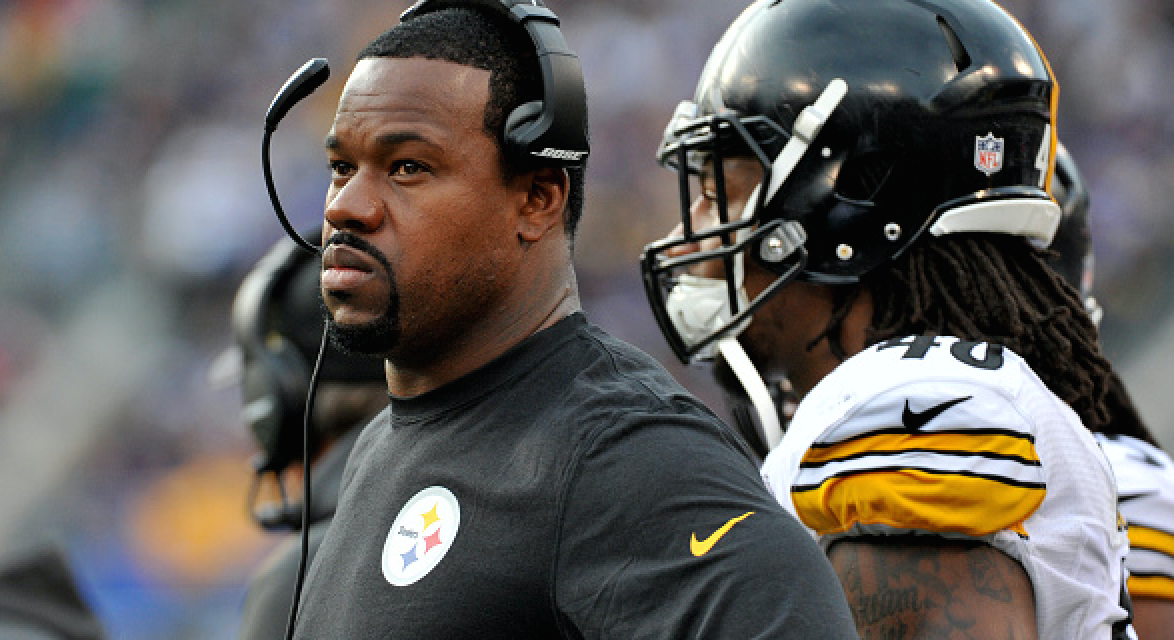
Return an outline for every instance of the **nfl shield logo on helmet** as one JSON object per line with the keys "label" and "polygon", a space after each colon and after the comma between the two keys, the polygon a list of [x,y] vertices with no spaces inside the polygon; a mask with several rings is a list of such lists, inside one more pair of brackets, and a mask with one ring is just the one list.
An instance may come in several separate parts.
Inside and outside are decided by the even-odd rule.
{"label": "nfl shield logo on helmet", "polygon": [[1003,160],[1004,139],[994,137],[992,133],[988,133],[986,137],[976,136],[974,160],[975,167],[989,176],[1002,168]]}

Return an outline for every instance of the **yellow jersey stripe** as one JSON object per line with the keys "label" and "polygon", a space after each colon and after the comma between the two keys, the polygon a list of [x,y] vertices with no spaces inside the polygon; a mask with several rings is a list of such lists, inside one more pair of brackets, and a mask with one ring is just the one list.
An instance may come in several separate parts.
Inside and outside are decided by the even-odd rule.
{"label": "yellow jersey stripe", "polygon": [[865,437],[856,438],[838,443],[812,446],[803,457],[801,468],[868,454],[893,453],[908,451],[929,451],[970,455],[979,454],[1015,459],[1038,465],[1039,459],[1032,442],[1026,439],[1005,433],[975,431],[925,432],[911,433],[903,430],[899,432],[890,431],[876,432]]}
{"label": "yellow jersey stripe", "polygon": [[1132,549],[1146,549],[1174,557],[1174,535],[1157,529],[1135,525],[1130,525],[1128,529],[1128,535]]}
{"label": "yellow jersey stripe", "polygon": [[1162,575],[1143,576],[1135,575],[1130,575],[1127,582],[1128,589],[1132,597],[1146,597],[1170,600],[1174,600],[1174,578]]}
{"label": "yellow jersey stripe", "polygon": [[869,471],[829,478],[816,487],[792,492],[792,499],[801,521],[821,535],[840,533],[858,524],[879,524],[901,529],[921,530],[944,533],[949,532],[980,536],[1007,529],[1026,535],[1023,524],[1038,508],[1047,493],[1045,487],[1010,484],[994,478],[971,474],[931,472],[915,469],[894,469],[882,471]]}

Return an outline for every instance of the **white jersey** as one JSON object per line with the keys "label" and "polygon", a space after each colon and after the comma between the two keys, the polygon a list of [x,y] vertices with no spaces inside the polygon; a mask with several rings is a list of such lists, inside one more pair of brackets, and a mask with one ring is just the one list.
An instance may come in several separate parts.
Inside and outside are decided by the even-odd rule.
{"label": "white jersey", "polygon": [[1174,461],[1163,451],[1143,441],[1128,436],[1096,434],[1096,438],[1104,450],[1116,477],[1118,485],[1118,508],[1128,527],[1130,551],[1126,561],[1129,572],[1128,585],[1131,596],[1174,600]]}
{"label": "white jersey", "polygon": [[891,340],[871,347],[846,361],[825,378],[803,400],[779,446],[767,456],[762,475],[775,496],[827,546],[839,538],[867,535],[914,534],[981,540],[1007,553],[1021,564],[1032,582],[1040,638],[1111,638],[1113,626],[1128,615],[1120,603],[1128,540],[1117,514],[1116,485],[1105,457],[1074,411],[1050,391],[1020,357],[1004,347],[943,337],[922,336]]}

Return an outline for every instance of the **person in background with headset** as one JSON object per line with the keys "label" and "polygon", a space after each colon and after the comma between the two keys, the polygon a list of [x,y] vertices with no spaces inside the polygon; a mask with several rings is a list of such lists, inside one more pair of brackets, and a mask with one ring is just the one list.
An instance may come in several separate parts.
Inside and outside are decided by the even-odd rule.
{"label": "person in background with headset", "polygon": [[767,493],[749,453],[734,434],[648,355],[592,326],[581,311],[571,257],[575,228],[582,209],[587,107],[577,61],[565,46],[554,15],[540,3],[424,1],[362,51],[342,93],[326,145],[332,177],[326,200],[322,284],[332,342],[345,350],[384,357],[391,405],[362,431],[346,467],[336,515],[310,567],[291,629],[296,638],[628,638],[855,637],[843,593],[815,542]]}
{"label": "person in background with headset", "polygon": [[[305,408],[311,373],[323,338],[325,311],[319,291],[320,261],[288,239],[281,240],[264,256],[243,280],[234,302],[232,320],[244,407],[242,414],[261,450],[253,461],[257,477],[249,496],[250,509],[258,523],[267,531],[300,531],[303,517],[302,504],[287,502],[282,476],[290,465],[302,463]],[[334,513],[343,467],[361,428],[389,403],[382,359],[347,355],[327,346],[319,372],[310,432],[308,467],[312,483],[312,507],[309,517],[309,555],[313,557]],[[298,536],[287,536],[262,563],[248,584],[239,637],[243,640],[279,639],[283,638],[299,568],[300,546]],[[266,474],[274,474],[281,489],[281,506],[255,505],[258,484]]]}
{"label": "person in background with headset", "polygon": [[1048,265],[1045,251],[1062,213],[1048,192],[1055,147],[1055,83],[1042,51],[1012,17],[988,0],[759,0],[742,14],[715,47],[698,83],[696,99],[679,107],[667,130],[659,159],[682,174],[682,223],[664,240],[648,245],[642,265],[651,306],[667,339],[682,359],[722,357],[760,407],[764,422],[779,422],[765,380],[789,379],[800,401],[785,433],[769,446],[762,473],[777,498],[816,535],[833,562],[863,637],[1132,638],[1123,572],[1128,541],[1118,517],[1113,472],[1090,431],[1103,431],[1111,418],[1105,400],[1113,371],[1096,343],[1096,331],[1077,294]]}
{"label": "person in background with headset", "polygon": [[[1118,509],[1128,526],[1130,548],[1126,563],[1129,570],[1128,587],[1133,607],[1133,625],[1140,640],[1168,637],[1174,626],[1174,463],[1146,426],[1119,376],[1114,373],[1105,402],[1110,414],[1109,424],[1094,435],[1108,458],[1118,484]],[[1103,311],[1093,297],[1094,266],[1090,219],[1090,198],[1074,159],[1063,146],[1058,145],[1056,159],[1056,177],[1051,190],[1064,212],[1051,247],[1053,267],[1080,295],[1094,323],[1099,324]]]}

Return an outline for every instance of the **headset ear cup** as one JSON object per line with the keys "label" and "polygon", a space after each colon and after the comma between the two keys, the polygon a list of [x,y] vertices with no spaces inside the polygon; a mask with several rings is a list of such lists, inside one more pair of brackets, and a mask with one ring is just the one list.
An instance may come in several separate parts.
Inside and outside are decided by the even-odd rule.
{"label": "headset ear cup", "polygon": [[282,471],[290,462],[302,458],[302,434],[306,396],[313,364],[299,351],[294,338],[287,337],[273,327],[274,315],[293,283],[292,279],[302,270],[308,269],[316,275],[314,258],[293,242],[282,242],[275,246],[245,278],[237,292],[232,311],[233,334],[242,351],[244,366],[242,383],[243,417],[261,448],[259,471]]}
{"label": "headset ear cup", "polygon": [[[279,338],[266,355],[265,364],[273,381],[275,394],[278,399],[276,410],[277,432],[273,453],[275,462],[284,466],[295,460],[301,460],[303,453],[304,416],[310,375],[307,363],[291,342]],[[311,440],[311,451],[314,444]]]}
{"label": "headset ear cup", "polygon": [[309,377],[306,363],[294,347],[278,336],[275,340],[268,340],[262,348],[253,350],[248,354],[242,389],[247,421],[263,453],[262,470],[279,472],[287,467],[292,461],[301,459],[303,423]]}
{"label": "headset ear cup", "polygon": [[514,109],[507,118],[505,125],[504,137],[509,153],[518,158],[524,159],[528,157],[529,145],[532,140],[536,139],[536,135],[527,135],[531,126],[539,120],[544,108],[544,103],[540,101],[532,101],[523,104]]}

